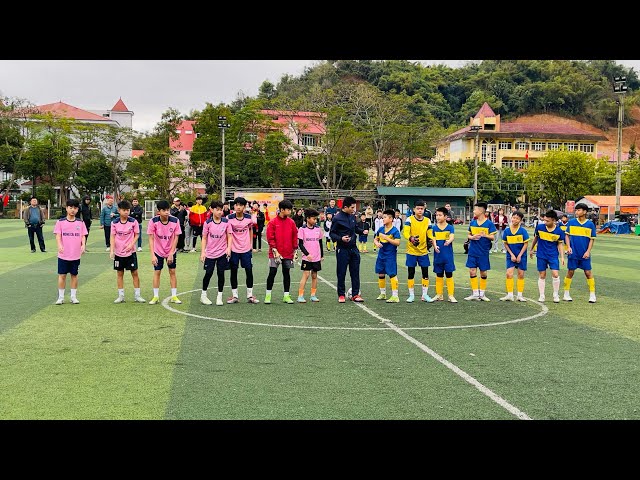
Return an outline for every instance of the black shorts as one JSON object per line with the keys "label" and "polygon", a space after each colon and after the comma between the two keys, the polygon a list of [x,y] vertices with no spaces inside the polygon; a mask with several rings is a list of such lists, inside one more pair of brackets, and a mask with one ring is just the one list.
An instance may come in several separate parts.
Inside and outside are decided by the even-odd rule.
{"label": "black shorts", "polygon": [[229,262],[225,253],[221,256],[216,258],[210,258],[206,257],[204,263],[204,271],[213,271],[217,265],[218,271],[223,271],[229,269]]}
{"label": "black shorts", "polygon": [[[154,270],[158,271],[163,269],[165,259],[164,257],[160,257],[157,253],[153,252],[155,256],[158,261],[156,266],[154,266]],[[174,251],[173,259],[173,263],[167,265],[169,269],[175,269],[176,267],[176,254]]]}
{"label": "black shorts", "polygon": [[301,265],[301,270],[304,271],[312,271],[316,272],[321,271],[321,261],[312,262],[306,260],[302,260]]}
{"label": "black shorts", "polygon": [[68,273],[74,276],[77,276],[80,263],[80,259],[74,260],[66,260],[58,258],[58,274],[62,275],[66,275]]}
{"label": "black shorts", "polygon": [[138,269],[138,262],[136,253],[132,253],[131,255],[126,257],[122,257],[115,255],[114,258],[114,270],[122,271],[127,270],[134,271]]}

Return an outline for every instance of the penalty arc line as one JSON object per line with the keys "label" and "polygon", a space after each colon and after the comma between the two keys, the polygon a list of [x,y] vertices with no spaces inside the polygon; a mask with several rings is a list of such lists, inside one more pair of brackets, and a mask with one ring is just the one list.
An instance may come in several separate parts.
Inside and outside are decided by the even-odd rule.
{"label": "penalty arc line", "polygon": [[[515,416],[523,420],[531,420],[531,418],[524,412],[515,407],[470,375],[452,363],[447,360],[424,344],[417,340],[389,321],[361,303],[353,302],[359,307],[372,316],[382,322],[391,329],[432,357],[440,363],[451,370],[486,396]],[[317,278],[335,290],[338,288],[319,274]]]}

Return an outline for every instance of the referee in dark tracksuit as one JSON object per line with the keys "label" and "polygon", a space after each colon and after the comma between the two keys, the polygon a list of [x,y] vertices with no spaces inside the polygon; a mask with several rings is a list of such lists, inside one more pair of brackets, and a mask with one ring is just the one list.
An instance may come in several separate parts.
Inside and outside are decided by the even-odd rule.
{"label": "referee in dark tracksuit", "polygon": [[349,267],[351,281],[352,295],[352,300],[356,302],[362,302],[364,301],[360,294],[360,279],[359,275],[360,255],[356,242],[356,234],[360,235],[368,234],[368,230],[364,230],[357,227],[357,221],[355,216],[356,200],[352,197],[348,196],[344,198],[341,211],[334,215],[330,230],[330,236],[337,246],[336,252],[337,270],[337,287],[339,299],[339,303],[345,303],[345,280],[347,267]]}

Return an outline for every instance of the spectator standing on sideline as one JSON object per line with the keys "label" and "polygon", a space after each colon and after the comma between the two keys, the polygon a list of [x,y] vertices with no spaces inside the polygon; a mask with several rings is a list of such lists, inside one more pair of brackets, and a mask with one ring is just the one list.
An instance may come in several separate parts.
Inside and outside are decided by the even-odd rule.
{"label": "spectator standing on sideline", "polygon": [[370,204],[367,204],[364,211],[365,215],[365,218],[371,229],[373,225],[373,221],[374,211]]}
{"label": "spectator standing on sideline", "polygon": [[4,216],[4,211],[8,205],[10,197],[9,196],[8,191],[3,191],[5,192],[0,193],[0,216]]}
{"label": "spectator standing on sideline", "polygon": [[401,217],[401,213],[399,209],[395,208],[395,216],[392,223],[395,228],[400,232],[402,231],[403,225],[403,221]]}
{"label": "spectator standing on sideline", "polygon": [[178,198],[180,197],[176,197],[173,199],[173,203],[170,209],[170,215],[175,217],[180,209],[181,204],[182,204],[180,199]]}
{"label": "spectator standing on sideline", "polygon": [[193,207],[193,202],[187,202],[187,207],[185,208],[186,212],[185,231],[184,249],[183,250],[184,253],[191,251],[192,237],[192,229],[189,221],[189,217],[191,212],[191,208]]}
{"label": "spectator standing on sideline", "polygon": [[196,204],[191,207],[189,215],[189,222],[191,226],[193,239],[192,251],[195,251],[198,236],[202,237],[202,228],[206,220],[206,216],[207,208],[203,204],[203,197],[200,196],[196,198]]}
{"label": "spectator standing on sideline", "polygon": [[329,206],[325,208],[325,216],[330,213],[331,213],[334,218],[337,213],[338,213],[338,209],[336,206],[336,201],[332,198],[329,202]]}
{"label": "spectator standing on sideline", "polygon": [[253,243],[253,250],[256,251],[261,252],[262,239],[262,235],[265,225],[265,213],[260,209],[260,205],[256,203],[256,213],[255,211],[256,218],[255,233]]}
{"label": "spectator standing on sideline", "polygon": [[118,212],[117,208],[114,204],[113,198],[110,194],[105,197],[107,203],[102,207],[100,217],[100,228],[104,230],[106,249],[107,252],[111,252],[110,251],[111,223],[116,216],[118,216]]}
{"label": "spectator standing on sideline", "polygon": [[357,226],[357,221],[355,216],[356,204],[355,198],[348,196],[343,199],[342,210],[333,217],[330,232],[331,239],[337,244],[336,255],[338,302],[345,303],[345,280],[347,268],[349,268],[351,280],[352,298],[353,302],[365,302],[360,293],[360,277],[359,273],[360,261],[360,253],[356,245],[356,234],[367,234],[370,232],[361,230]]}
{"label": "spectator standing on sideline", "polygon": [[[142,232],[143,212],[143,208],[141,207],[137,198],[132,198],[132,207],[130,212],[130,216],[135,219],[138,223],[139,231]],[[137,241],[137,251],[142,251],[142,234],[140,234]]]}
{"label": "spectator standing on sideline", "polygon": [[446,208],[447,211],[446,216],[446,223],[450,225],[454,225],[454,218],[453,213],[451,209],[451,205],[448,203],[447,203],[444,208]]}
{"label": "spectator standing on sideline", "polygon": [[87,234],[85,238],[85,252],[89,250],[86,249],[86,242],[88,241],[88,237],[90,229],[92,222],[91,201],[91,197],[89,195],[85,195],[82,199],[79,212],[81,220],[83,221],[85,225],[87,230]]}
{"label": "spectator standing on sideline", "polygon": [[303,209],[297,209],[295,214],[292,218],[295,224],[297,229],[301,228],[304,223]]}
{"label": "spectator standing on sideline", "polygon": [[38,204],[38,200],[35,196],[30,199],[30,205],[22,212],[22,217],[28,230],[28,235],[31,249],[31,253],[35,253],[36,251],[34,239],[34,234],[37,236],[40,250],[44,253],[46,252],[45,243],[43,235],[42,228],[45,223],[44,213],[42,209]]}
{"label": "spectator standing on sideline", "polygon": [[498,232],[494,239],[493,244],[493,252],[497,253],[499,249],[499,243],[500,245],[500,250],[505,254],[505,250],[502,238],[507,225],[508,220],[506,215],[504,213],[504,209],[500,208],[497,213],[493,217],[493,222],[497,232]]}
{"label": "spectator standing on sideline", "polygon": [[265,218],[265,225],[267,225],[271,219],[270,216],[267,203],[263,203],[264,214]]}

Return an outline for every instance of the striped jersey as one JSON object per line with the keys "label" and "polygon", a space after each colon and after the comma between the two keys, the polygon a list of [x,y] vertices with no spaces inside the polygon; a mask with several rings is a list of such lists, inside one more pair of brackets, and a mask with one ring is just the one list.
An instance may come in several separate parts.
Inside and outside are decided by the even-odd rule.
{"label": "striped jersey", "polygon": [[[520,253],[525,244],[529,241],[529,236],[527,231],[520,224],[515,232],[514,232],[511,226],[507,227],[502,234],[502,238],[504,242],[508,244],[510,249],[513,254],[517,257]],[[507,251],[506,254],[508,256],[510,255]]]}
{"label": "striped jersey", "polygon": [[[492,245],[492,240],[485,237],[483,237],[477,240],[470,240],[469,244],[468,255],[471,256],[488,256]],[[471,220],[468,232],[472,235],[483,233],[486,235],[494,235],[498,232],[490,218],[485,218],[484,223],[478,223],[477,219]]]}
{"label": "striped jersey", "polygon": [[566,235],[570,235],[570,246],[572,249],[572,254],[568,257],[576,259],[580,259],[587,250],[590,242],[592,238],[596,239],[596,228],[592,220],[586,219],[582,224],[576,217],[568,221]]}
{"label": "striped jersey", "polygon": [[539,223],[535,230],[535,236],[538,237],[537,250],[537,257],[550,260],[558,258],[559,253],[558,250],[557,245],[565,240],[565,234],[557,224],[552,230],[549,231],[545,223]]}

